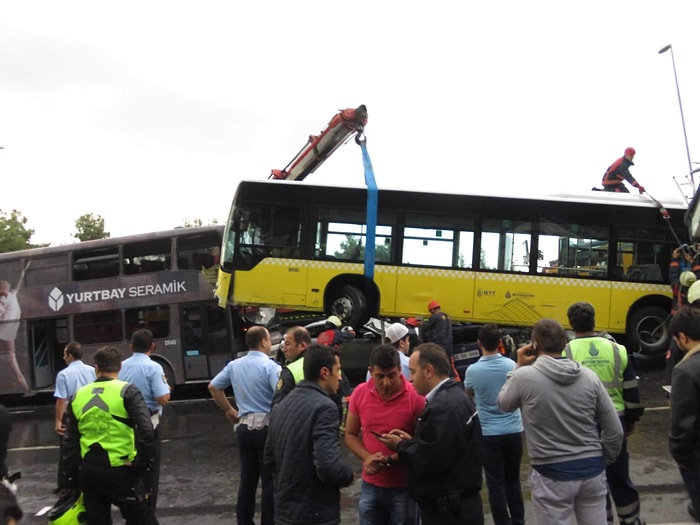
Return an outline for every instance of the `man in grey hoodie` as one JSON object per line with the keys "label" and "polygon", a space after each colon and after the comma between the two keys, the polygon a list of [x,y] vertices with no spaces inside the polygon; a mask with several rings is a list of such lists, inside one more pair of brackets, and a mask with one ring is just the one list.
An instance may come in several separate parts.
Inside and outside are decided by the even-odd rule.
{"label": "man in grey hoodie", "polygon": [[532,343],[521,348],[517,352],[518,368],[510,373],[498,397],[498,406],[505,411],[512,411],[520,407],[532,466],[530,480],[534,513],[538,523],[542,525],[573,523],[574,515],[579,525],[598,525],[606,522],[606,487],[605,467],[615,459],[620,452],[623,438],[623,430],[613,404],[604,386],[595,373],[576,362],[562,357],[562,352],[567,342],[565,331],[557,321],[543,318],[535,324],[532,331]]}

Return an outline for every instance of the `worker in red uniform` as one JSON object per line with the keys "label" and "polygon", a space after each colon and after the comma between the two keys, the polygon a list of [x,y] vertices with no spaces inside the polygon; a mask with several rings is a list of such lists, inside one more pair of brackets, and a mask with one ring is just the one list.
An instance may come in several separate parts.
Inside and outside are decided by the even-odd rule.
{"label": "worker in red uniform", "polygon": [[640,194],[645,193],[645,188],[639,184],[631,174],[629,168],[634,165],[633,161],[636,151],[633,147],[629,147],[624,150],[624,156],[619,158],[608,167],[603,177],[602,182],[604,191],[628,193],[630,192],[624,184],[625,180],[634,187],[638,189]]}

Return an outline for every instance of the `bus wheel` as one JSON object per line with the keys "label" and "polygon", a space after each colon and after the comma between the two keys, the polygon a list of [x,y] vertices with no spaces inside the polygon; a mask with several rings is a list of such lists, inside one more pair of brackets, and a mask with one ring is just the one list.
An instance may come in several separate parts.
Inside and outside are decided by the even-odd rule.
{"label": "bus wheel", "polygon": [[628,349],[633,352],[638,352],[640,355],[648,357],[663,357],[671,344],[671,337],[667,321],[669,313],[662,308],[654,306],[648,306],[639,309],[631,315],[627,333]]}
{"label": "bus wheel", "polygon": [[364,294],[354,286],[346,285],[333,292],[330,303],[330,313],[337,316],[347,324],[351,325],[356,329],[360,328],[362,324],[366,319],[366,300]]}
{"label": "bus wheel", "polygon": [[157,360],[156,362],[162,366],[171,394],[174,392],[175,386],[175,377],[174,372],[171,366],[166,361]]}

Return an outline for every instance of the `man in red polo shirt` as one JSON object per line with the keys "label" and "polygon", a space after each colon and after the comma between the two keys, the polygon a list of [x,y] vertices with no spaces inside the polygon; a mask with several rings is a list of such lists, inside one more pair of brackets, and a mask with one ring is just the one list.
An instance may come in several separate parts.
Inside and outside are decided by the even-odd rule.
{"label": "man in red polo shirt", "polygon": [[425,400],[402,375],[398,351],[394,346],[385,344],[376,347],[371,351],[369,367],[371,379],[361,384],[354,390],[350,400],[345,432],[345,442],[349,449],[363,461],[362,484],[358,508],[360,525],[375,524],[392,525],[410,523],[417,511],[416,506],[408,496],[408,474],[398,461],[398,454],[394,453],[374,436],[387,433],[393,429],[400,429],[412,435],[416,420],[425,407]]}

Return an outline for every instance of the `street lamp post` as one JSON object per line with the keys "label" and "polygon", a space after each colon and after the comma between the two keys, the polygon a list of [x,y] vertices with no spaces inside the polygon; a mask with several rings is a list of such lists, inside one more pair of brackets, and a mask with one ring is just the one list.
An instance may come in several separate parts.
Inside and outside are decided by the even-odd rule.
{"label": "street lamp post", "polygon": [[671,52],[672,61],[674,76],[676,87],[679,106],[682,124],[686,150],[689,172],[690,181],[694,192],[695,187],[694,180],[694,176],[691,159],[690,155],[685,123],[681,98],[677,76],[675,62],[672,45],[668,44],[659,50],[658,53],[662,54],[670,50]]}

